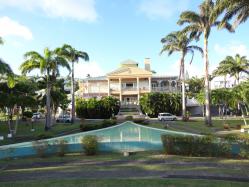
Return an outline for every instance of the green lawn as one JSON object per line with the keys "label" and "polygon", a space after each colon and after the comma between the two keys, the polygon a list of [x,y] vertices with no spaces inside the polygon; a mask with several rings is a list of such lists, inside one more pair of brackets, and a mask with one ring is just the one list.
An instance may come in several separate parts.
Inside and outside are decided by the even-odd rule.
{"label": "green lawn", "polygon": [[[38,136],[42,135],[48,137],[61,136],[59,135],[74,133],[81,132],[80,129],[80,124],[78,123],[73,124],[73,125],[69,123],[62,124],[64,123],[55,123],[51,130],[47,132],[44,131],[44,125],[42,122],[38,122],[34,123],[34,127],[35,131],[31,132],[31,124],[27,122],[21,122],[18,127],[17,133],[16,135],[16,139],[7,139],[6,137],[4,141],[0,141],[0,145],[2,145],[20,142],[34,140],[38,138]],[[1,124],[0,122],[0,136],[6,136],[8,133],[8,128],[7,124],[2,122]],[[87,125],[95,124],[97,123],[101,123],[101,121],[85,121],[84,123]]]}
{"label": "green lawn", "polygon": [[233,187],[248,187],[248,183],[242,182],[219,181],[202,180],[178,179],[65,179],[59,180],[42,180],[26,182],[12,182],[0,183],[1,186],[8,187],[18,186],[19,187],[27,187],[25,186],[34,187],[45,187],[43,186],[50,187],[129,187],[181,187],[185,186],[186,187]]}
{"label": "green lawn", "polygon": [[[48,186],[88,186],[92,187],[117,186],[121,187],[124,186],[146,187],[157,186],[172,186],[176,187],[181,186],[194,186],[207,187],[212,186],[223,187],[235,186],[237,187],[248,186],[249,184],[245,182],[236,182],[217,180],[207,180],[187,179],[164,178],[169,174],[187,174],[192,173],[192,176],[198,175],[207,176],[214,176],[249,177],[248,170],[249,164],[249,160],[224,159],[220,158],[172,156],[163,155],[159,152],[140,152],[125,158],[120,153],[105,154],[101,154],[94,156],[86,156],[79,154],[70,154],[63,157],[58,157],[54,156],[46,158],[23,158],[12,160],[0,160],[0,167],[0,186],[28,186],[33,187]],[[139,176],[142,172],[144,176]],[[9,181],[5,179],[14,179]]]}
{"label": "green lawn", "polygon": [[[168,128],[166,129],[177,131],[181,131],[194,133],[203,134],[211,134],[215,133],[219,131],[224,131],[224,123],[228,124],[230,128],[230,130],[236,130],[237,125],[244,125],[244,122],[242,118],[238,117],[239,118],[234,118],[226,120],[226,122],[217,118],[214,118],[213,121],[213,126],[211,127],[205,125],[203,119],[201,118],[196,119],[186,122],[180,121],[180,120],[172,122],[171,121],[167,122],[163,122],[155,121],[150,122],[149,126],[157,128],[160,128],[165,129],[166,124],[168,124]],[[249,124],[249,119],[247,119],[247,123]],[[225,130],[228,131],[229,133],[229,130]]]}
{"label": "green lawn", "polygon": [[[31,125],[27,122],[23,122],[19,124],[16,139],[5,139],[4,141],[0,141],[0,145],[2,145],[20,142],[33,140],[37,139],[37,137],[42,135],[46,137],[51,137],[80,132],[79,123],[73,124],[74,125],[68,124],[55,124],[49,132],[44,132],[44,124],[40,122],[34,124],[35,131],[33,133],[31,130]],[[209,127],[205,125],[202,118],[197,118],[187,122],[180,121],[180,120],[172,122],[171,121],[165,122],[160,122],[156,120],[150,121],[148,126],[158,128],[165,129],[165,124],[169,124],[167,129],[176,131],[180,131],[193,133],[204,134],[212,134],[220,131],[224,131],[224,121],[217,118],[213,118],[213,126]],[[243,120],[239,117],[237,118],[233,118],[226,121],[226,123],[230,125],[230,130],[235,130],[237,125],[243,125]],[[6,136],[8,133],[8,127],[6,123],[0,122],[0,136],[2,135]],[[87,125],[92,125],[101,123],[101,120],[93,120],[91,121],[85,121],[84,124]],[[249,120],[247,120],[247,121],[249,125]],[[226,131],[229,132],[229,130]]]}

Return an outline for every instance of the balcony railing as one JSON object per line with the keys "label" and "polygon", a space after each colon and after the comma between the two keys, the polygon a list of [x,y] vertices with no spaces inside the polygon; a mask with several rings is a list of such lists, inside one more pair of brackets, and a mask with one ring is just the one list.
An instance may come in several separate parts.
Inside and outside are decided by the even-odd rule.
{"label": "balcony railing", "polygon": [[170,91],[169,87],[152,87],[152,91],[157,92]]}
{"label": "balcony railing", "polygon": [[123,86],[122,91],[137,91],[137,88],[135,87],[124,87]]}

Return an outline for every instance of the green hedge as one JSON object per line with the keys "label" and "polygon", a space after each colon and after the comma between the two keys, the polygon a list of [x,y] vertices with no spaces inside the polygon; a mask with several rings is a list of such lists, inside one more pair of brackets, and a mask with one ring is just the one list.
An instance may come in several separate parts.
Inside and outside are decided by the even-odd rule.
{"label": "green hedge", "polygon": [[118,113],[120,106],[119,100],[113,97],[104,97],[99,100],[95,98],[91,98],[87,100],[85,99],[77,99],[76,102],[76,111],[77,115],[79,118],[102,119],[106,119],[111,118],[113,114],[116,115]]}
{"label": "green hedge", "polygon": [[83,122],[80,126],[80,130],[84,132],[85,131],[97,130],[98,129],[109,127],[117,124],[117,121],[114,119],[107,119],[103,120],[100,124],[89,124],[85,125]]}
{"label": "green hedge", "polygon": [[241,158],[245,158],[249,159],[249,135],[247,134],[240,134],[236,135],[228,135],[224,137],[223,138],[223,139],[231,144],[238,144],[239,146],[239,155]]}
{"label": "green hedge", "polygon": [[227,142],[220,141],[216,138],[212,136],[190,136],[170,135],[162,135],[161,139],[162,139],[163,146],[166,154],[182,155],[189,156],[215,156],[213,157],[227,156],[225,157],[231,156],[231,148],[230,144],[226,143]]}

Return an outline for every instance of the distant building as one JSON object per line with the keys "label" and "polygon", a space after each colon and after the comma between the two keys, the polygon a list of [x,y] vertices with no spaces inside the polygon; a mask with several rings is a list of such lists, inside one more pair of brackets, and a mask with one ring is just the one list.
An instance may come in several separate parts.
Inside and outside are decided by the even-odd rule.
{"label": "distant building", "polygon": [[[213,91],[213,89],[226,88],[231,88],[237,85],[236,81],[234,77],[229,77],[231,76],[227,75],[226,78],[223,76],[216,77],[212,79],[210,86]],[[243,74],[241,74],[240,78],[240,82],[242,82],[248,80],[249,77],[247,75]]]}
{"label": "distant building", "polygon": [[118,98],[123,105],[134,104],[136,105],[139,104],[139,98],[143,95],[147,93],[158,92],[170,92],[172,93],[181,92],[181,84],[177,76],[164,76],[154,75],[151,70],[151,63],[149,58],[144,59],[144,68],[140,68],[138,63],[132,60],[127,60],[121,63],[120,67],[112,72],[108,73],[104,76],[96,77],[88,77],[80,81],[79,86],[80,88],[77,94],[78,97],[89,98],[95,97],[112,96]]}

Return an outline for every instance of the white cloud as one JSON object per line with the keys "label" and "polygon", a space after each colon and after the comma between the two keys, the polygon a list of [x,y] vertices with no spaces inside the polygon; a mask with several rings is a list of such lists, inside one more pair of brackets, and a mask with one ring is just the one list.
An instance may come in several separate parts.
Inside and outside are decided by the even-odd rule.
{"label": "white cloud", "polygon": [[240,54],[242,56],[249,56],[249,48],[244,44],[236,42],[231,42],[233,43],[230,43],[224,46],[218,45],[220,44],[215,44],[214,48],[215,52],[219,54],[220,55],[224,56],[224,57],[228,55],[231,56],[235,56],[236,54]]}
{"label": "white cloud", "polygon": [[139,6],[139,11],[145,14],[148,18],[153,20],[159,18],[168,19],[172,17],[175,13],[183,11],[187,9],[189,4],[189,0],[142,0]]}
{"label": "white cloud", "polygon": [[53,17],[58,17],[75,19],[81,21],[94,22],[97,18],[97,13],[95,7],[95,0],[0,0],[0,4],[2,7],[7,6],[12,7],[16,7],[23,10],[34,11],[41,11],[45,13],[47,15]]}
{"label": "white cloud", "polygon": [[0,36],[16,36],[21,37],[27,40],[31,40],[33,38],[32,33],[29,28],[21,24],[14,20],[10,19],[10,18],[5,16],[0,18]]}
{"label": "white cloud", "polygon": [[105,75],[103,71],[102,70],[102,69],[98,63],[94,62],[80,62],[76,64],[75,65],[75,77],[78,78],[86,78],[87,74],[91,74],[89,75],[93,77],[97,76],[101,76]]}

